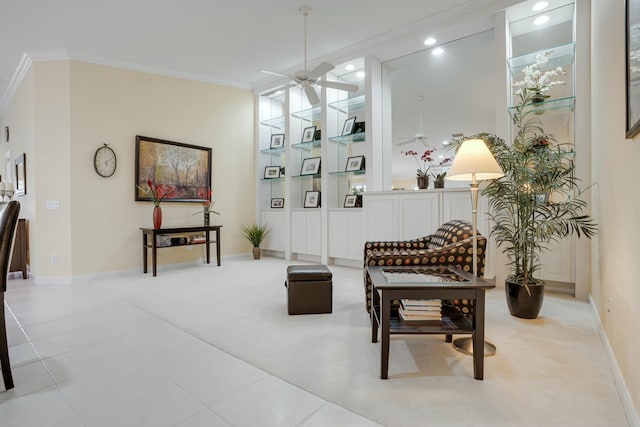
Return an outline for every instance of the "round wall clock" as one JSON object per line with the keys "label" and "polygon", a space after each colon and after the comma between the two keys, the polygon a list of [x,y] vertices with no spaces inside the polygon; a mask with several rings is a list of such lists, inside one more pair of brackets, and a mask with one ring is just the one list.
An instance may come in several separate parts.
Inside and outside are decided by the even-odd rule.
{"label": "round wall clock", "polygon": [[94,166],[96,173],[102,177],[111,177],[115,173],[117,164],[117,160],[115,151],[104,142],[103,146],[98,148],[95,153],[94,158]]}

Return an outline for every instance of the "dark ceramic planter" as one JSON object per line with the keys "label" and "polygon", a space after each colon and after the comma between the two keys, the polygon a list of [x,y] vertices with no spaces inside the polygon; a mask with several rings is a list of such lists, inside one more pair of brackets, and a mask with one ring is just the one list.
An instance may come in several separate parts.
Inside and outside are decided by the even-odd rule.
{"label": "dark ceramic planter", "polygon": [[427,189],[428,187],[429,181],[429,177],[427,176],[417,176],[417,185],[419,189]]}
{"label": "dark ceramic planter", "polygon": [[511,276],[505,280],[505,290],[508,308],[511,314],[516,317],[528,319],[533,319],[537,318],[542,306],[544,295],[544,283],[528,285],[529,291],[522,285],[511,281]]}

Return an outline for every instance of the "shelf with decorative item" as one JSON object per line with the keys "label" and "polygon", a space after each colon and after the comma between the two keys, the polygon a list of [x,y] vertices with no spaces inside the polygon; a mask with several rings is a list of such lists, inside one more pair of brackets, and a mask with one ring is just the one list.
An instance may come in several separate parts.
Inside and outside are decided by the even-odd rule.
{"label": "shelf with decorative item", "polygon": [[280,155],[284,154],[285,150],[285,147],[279,147],[277,148],[272,148],[262,149],[260,150],[261,152],[262,153],[270,155]]}
{"label": "shelf with decorative item", "polygon": [[317,148],[321,147],[321,140],[319,139],[317,140],[313,140],[313,141],[291,144],[292,149],[293,148],[310,151]]}
{"label": "shelf with decorative item", "polygon": [[347,135],[330,137],[329,141],[335,142],[343,144],[348,144],[365,142],[366,138],[365,132],[361,132]]}
{"label": "shelf with decorative item", "polygon": [[[573,112],[575,105],[575,96],[568,97],[548,100],[534,103],[530,103],[524,106],[525,111],[530,111],[541,114],[545,112],[552,111],[564,111]],[[509,107],[509,111],[512,117],[516,112],[517,106]]]}
{"label": "shelf with decorative item", "polygon": [[359,96],[345,99],[329,103],[329,107],[344,113],[352,113],[358,111],[363,111],[366,105],[365,102],[365,98],[364,94]]}
{"label": "shelf with decorative item", "polygon": [[291,116],[308,122],[317,121],[321,119],[322,114],[322,110],[320,106],[314,107],[292,113]]}
{"label": "shelf with decorative item", "polygon": [[512,76],[517,76],[522,74],[525,67],[535,64],[538,56],[539,55],[549,52],[548,60],[545,65],[545,68],[552,68],[561,67],[573,64],[575,57],[575,43],[571,43],[562,45],[514,57],[507,59],[507,62],[510,68]]}
{"label": "shelf with decorative item", "polygon": [[276,117],[269,119],[261,121],[260,124],[266,126],[277,129],[283,129],[284,127],[285,121],[285,117],[283,116],[278,116],[280,117]]}
{"label": "shelf with decorative item", "polygon": [[356,171],[339,171],[329,172],[330,175],[364,175],[366,172],[366,170],[358,170]]}

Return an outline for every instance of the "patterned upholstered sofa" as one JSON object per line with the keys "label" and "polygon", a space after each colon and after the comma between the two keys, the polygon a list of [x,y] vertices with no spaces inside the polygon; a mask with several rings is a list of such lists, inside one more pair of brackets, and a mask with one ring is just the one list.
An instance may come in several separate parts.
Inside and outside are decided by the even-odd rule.
{"label": "patterned upholstered sofa", "polygon": [[[405,241],[380,242],[370,241],[365,243],[364,252],[364,266],[399,266],[424,265],[428,266],[451,265],[469,272],[473,272],[473,228],[469,222],[460,220],[452,220],[440,226],[434,234],[413,240]],[[477,244],[477,277],[483,277],[486,245],[486,238],[478,233]],[[365,268],[364,273],[364,281],[367,313],[371,311],[371,299],[372,287],[371,280]],[[464,314],[470,313],[473,308],[472,301],[464,300],[457,300],[450,302]],[[378,303],[379,299],[377,291],[374,295],[374,304]]]}

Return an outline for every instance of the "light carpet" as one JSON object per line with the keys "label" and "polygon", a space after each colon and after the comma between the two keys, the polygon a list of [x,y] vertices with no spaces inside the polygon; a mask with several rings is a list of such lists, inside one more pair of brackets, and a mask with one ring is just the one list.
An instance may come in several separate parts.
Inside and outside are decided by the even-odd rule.
{"label": "light carpet", "polygon": [[224,258],[221,267],[206,265],[162,270],[155,279],[148,274],[95,280],[94,284],[115,295],[231,354],[320,397],[387,426],[523,426],[584,426],[620,427],[628,425],[590,305],[563,295],[547,294],[539,319],[525,320],[509,316],[502,287],[487,293],[486,338],[497,346],[497,355],[485,359],[484,381],[474,380],[472,358],[458,352],[440,336],[392,336],[388,380],[380,380],[380,344],[371,343],[369,319],[364,307],[362,269],[329,265],[333,273],[333,314],[287,316],[285,280],[287,264],[305,264],[271,257],[253,260],[248,256]]}

